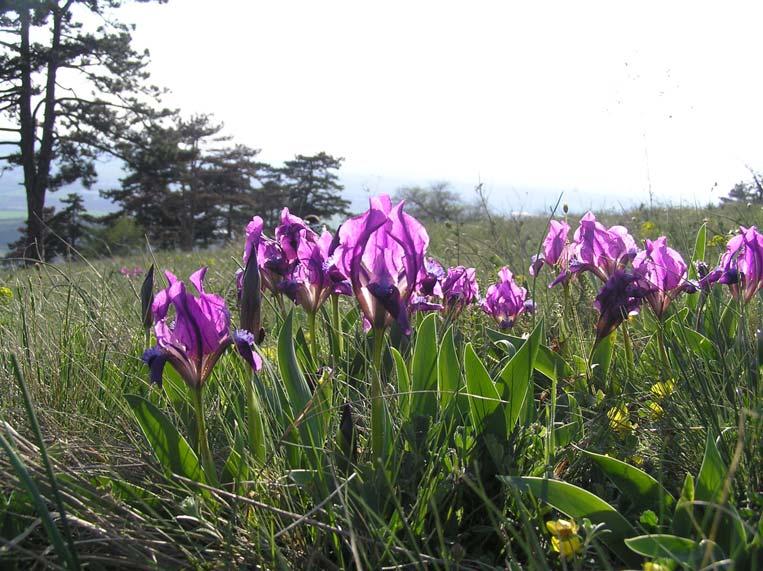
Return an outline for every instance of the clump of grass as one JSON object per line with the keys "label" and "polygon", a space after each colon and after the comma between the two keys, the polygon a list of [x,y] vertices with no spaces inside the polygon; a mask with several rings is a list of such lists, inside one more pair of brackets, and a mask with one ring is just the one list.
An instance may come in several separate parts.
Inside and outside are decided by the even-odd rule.
{"label": "clump of grass", "polygon": [[[546,289],[547,273],[533,285],[526,268],[545,232],[546,219],[494,220],[489,234],[485,225],[430,227],[432,249],[444,262],[475,266],[484,283],[507,263],[533,291],[539,313],[522,318],[511,336],[500,337],[476,307],[464,314],[451,331],[453,352],[449,354],[443,322],[432,325],[417,317],[410,342],[392,332],[381,363],[384,395],[390,422],[390,456],[381,464],[372,456],[369,390],[373,350],[352,303],[341,302],[342,327],[328,314],[318,314],[317,337],[310,337],[305,317],[294,312],[294,358],[312,393],[306,405],[293,411],[277,345],[286,317],[275,303],[264,308],[268,334],[261,350],[266,365],[255,380],[233,355],[224,356],[205,387],[206,426],[221,485],[215,486],[169,470],[159,460],[124,395],[137,395],[153,405],[195,449],[196,421],[183,382],[168,372],[162,390],[150,386],[140,355],[145,347],[139,296],[140,279],[122,276],[117,268],[150,265],[146,257],[40,266],[8,272],[0,281],[13,294],[0,305],[0,427],[5,450],[0,459],[0,561],[11,568],[99,566],[164,567],[262,566],[268,568],[373,568],[403,566],[435,568],[621,568],[624,556],[597,525],[578,518],[581,552],[567,558],[556,552],[545,522],[565,517],[539,496],[509,482],[545,477],[587,490],[616,508],[639,535],[678,532],[671,514],[657,512],[654,522],[584,451],[609,455],[648,474],[678,501],[686,489],[686,474],[701,474],[710,433],[725,468],[722,498],[750,539],[759,535],[763,480],[760,360],[755,333],[761,318],[758,300],[741,307],[719,290],[699,308],[705,321],[698,327],[697,309],[677,302],[670,322],[660,323],[646,313],[627,323],[633,359],[626,354],[620,334],[608,366],[589,369],[596,316],[590,308],[597,287],[585,278],[572,283],[567,291]],[[707,260],[719,255],[722,237],[739,223],[751,224],[762,215],[753,209],[727,207],[722,210],[657,209],[605,215],[606,221],[667,235],[677,249],[691,253],[697,228],[709,214]],[[541,351],[556,355],[555,368],[530,370],[528,395],[509,430],[489,415],[473,419],[483,396],[473,390],[498,380],[542,321]],[[208,286],[234,304],[238,247],[197,254],[160,253],[156,264],[186,276],[201,263],[209,264]],[[445,405],[439,390],[432,414],[411,414],[418,387],[451,372],[461,391]],[[249,407],[247,384],[253,382],[262,422],[265,458],[250,454],[246,443]],[[693,538],[724,544],[718,526],[704,525],[701,506],[695,506]],[[512,400],[499,393],[494,410],[511,410]],[[333,369],[324,376],[315,371],[324,363]],[[661,554],[686,566],[674,552]],[[653,388],[670,381],[670,391]],[[656,341],[664,334],[664,354]],[[464,352],[476,355],[469,366]]]}

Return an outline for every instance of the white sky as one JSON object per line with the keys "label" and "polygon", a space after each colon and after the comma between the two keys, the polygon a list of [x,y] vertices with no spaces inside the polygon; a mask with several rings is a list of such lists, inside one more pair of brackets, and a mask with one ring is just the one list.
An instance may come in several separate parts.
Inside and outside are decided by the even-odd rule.
{"label": "white sky", "polygon": [[705,203],[725,193],[737,181],[750,178],[745,165],[763,169],[760,150],[763,121],[760,26],[763,21],[763,3],[701,2],[425,2],[172,0],[167,5],[130,4],[121,11],[122,19],[136,23],[135,45],[151,49],[153,81],[173,90],[168,102],[188,112],[211,112],[238,141],[263,149],[262,159],[278,162],[299,153],[325,151],[346,158],[343,174],[375,181],[383,191],[386,182],[451,180],[464,190],[480,180],[488,184],[494,201],[507,206],[518,190],[570,191],[581,200],[648,200],[649,180],[656,199]]}

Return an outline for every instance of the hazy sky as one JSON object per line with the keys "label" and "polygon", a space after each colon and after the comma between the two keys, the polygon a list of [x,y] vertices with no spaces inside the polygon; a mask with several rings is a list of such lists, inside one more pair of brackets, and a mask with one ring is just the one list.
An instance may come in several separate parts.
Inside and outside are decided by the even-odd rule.
{"label": "hazy sky", "polygon": [[212,112],[239,141],[263,149],[263,159],[278,162],[297,153],[327,152],[347,158],[342,172],[380,191],[404,181],[451,180],[464,189],[482,179],[498,206],[513,208],[516,197],[567,190],[569,201],[648,200],[649,184],[656,198],[704,203],[725,193],[735,182],[750,177],[745,167],[762,168],[761,35],[763,3],[703,2],[415,2],[195,0],[171,0],[167,5],[131,4],[121,11],[123,19],[136,23],[135,45],[151,49],[153,81],[173,90],[168,101],[188,112]]}

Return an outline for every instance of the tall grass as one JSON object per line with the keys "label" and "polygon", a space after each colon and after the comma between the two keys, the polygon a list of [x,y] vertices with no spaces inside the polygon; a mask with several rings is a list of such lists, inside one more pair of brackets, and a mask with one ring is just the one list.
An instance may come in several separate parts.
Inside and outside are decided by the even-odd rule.
{"label": "tall grass", "polygon": [[[417,368],[416,347],[426,341],[423,316],[416,319],[412,341],[393,336],[383,360],[384,393],[392,424],[390,463],[381,466],[369,453],[372,348],[350,300],[343,300],[341,333],[328,314],[318,314],[318,338],[310,340],[308,325],[297,311],[294,338],[295,356],[313,395],[328,389],[296,411],[279,364],[278,339],[286,316],[272,303],[265,312],[264,370],[254,380],[233,354],[225,355],[205,387],[206,424],[215,461],[224,483],[217,488],[165,469],[146,438],[125,395],[138,395],[159,408],[195,449],[196,422],[184,383],[168,369],[162,390],[151,386],[140,356],[145,348],[139,301],[140,278],[126,278],[117,271],[123,265],[149,267],[150,257],[45,264],[6,272],[0,281],[13,295],[0,303],[0,436],[0,565],[10,568],[91,566],[145,568],[258,566],[266,568],[587,569],[622,568],[626,563],[610,545],[607,531],[592,525],[582,532],[585,553],[566,560],[553,551],[545,522],[560,515],[547,500],[499,478],[554,478],[590,491],[616,508],[641,535],[675,529],[668,516],[659,512],[656,523],[582,451],[605,453],[647,472],[677,499],[684,493],[686,474],[698,475],[706,459],[706,442],[710,434],[728,471],[723,501],[751,542],[760,541],[763,498],[763,427],[759,300],[742,308],[719,288],[706,298],[699,312],[679,302],[669,322],[659,323],[646,311],[626,325],[635,358],[629,362],[620,329],[610,365],[588,368],[596,313],[590,308],[598,286],[584,277],[567,290],[547,290],[548,271],[534,284],[526,270],[545,232],[547,218],[531,217],[470,224],[429,226],[432,253],[446,263],[477,266],[483,294],[499,267],[508,264],[533,292],[540,311],[519,323],[512,333],[519,337],[543,322],[543,342],[565,363],[551,375],[536,371],[518,424],[501,438],[475,429],[466,390],[432,416],[409,413],[422,375],[447,373]],[[698,228],[707,222],[707,262],[716,262],[726,235],[740,224],[761,223],[763,211],[740,205],[710,210],[664,208],[605,214],[607,223],[624,223],[640,239],[667,233],[672,246],[690,257]],[[467,369],[464,353],[469,342],[489,379],[497,380],[524,341],[497,338],[485,315],[472,307],[452,329],[458,382],[471,382],[480,371]],[[185,276],[201,265],[209,265],[208,290],[222,293],[235,308],[234,274],[240,255],[240,244],[210,252],[156,254],[157,266]],[[266,456],[258,459],[246,446],[250,381],[261,417]],[[694,507],[693,537],[721,543],[722,526],[703,526],[701,507]],[[418,363],[443,357],[445,329],[439,322],[432,356],[421,353]],[[625,429],[613,422],[612,411],[621,407],[629,422]],[[657,396],[653,385],[670,381],[676,389]],[[746,563],[762,570],[759,549]],[[665,552],[672,565],[695,565]],[[332,373],[320,376],[319,365],[329,365]],[[716,558],[717,567],[732,564]],[[657,342],[664,335],[664,354]]]}

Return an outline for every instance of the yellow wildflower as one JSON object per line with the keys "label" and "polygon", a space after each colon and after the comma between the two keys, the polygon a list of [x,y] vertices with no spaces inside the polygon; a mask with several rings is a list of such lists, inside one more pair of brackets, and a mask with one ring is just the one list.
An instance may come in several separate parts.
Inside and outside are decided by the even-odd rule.
{"label": "yellow wildflower", "polygon": [[645,562],[643,565],[643,571],[670,571],[667,566],[657,562]]}
{"label": "yellow wildflower", "polygon": [[262,356],[274,362],[277,361],[277,351],[275,347],[271,346],[261,347],[259,349]]}
{"label": "yellow wildflower", "polygon": [[635,428],[633,424],[630,420],[627,408],[623,403],[617,406],[612,408],[606,413],[609,420],[610,428],[615,431],[622,433],[626,433],[631,431]]}
{"label": "yellow wildflower", "polygon": [[659,233],[656,225],[654,222],[647,220],[642,223],[640,229],[642,238],[656,238]]}
{"label": "yellow wildflower", "polygon": [[651,392],[656,398],[661,399],[666,398],[674,393],[676,384],[674,379],[670,379],[663,382],[658,382],[651,386]]}
{"label": "yellow wildflower", "polygon": [[560,554],[560,556],[566,559],[571,558],[582,551],[583,545],[582,540],[578,534],[578,526],[574,521],[559,519],[546,522],[546,527],[552,536],[551,541],[552,549]]}
{"label": "yellow wildflower", "polygon": [[10,302],[13,298],[13,293],[11,289],[7,287],[0,287],[0,302],[5,303]]}
{"label": "yellow wildflower", "polygon": [[726,246],[727,238],[725,235],[717,234],[707,243],[712,247],[722,248]]}

